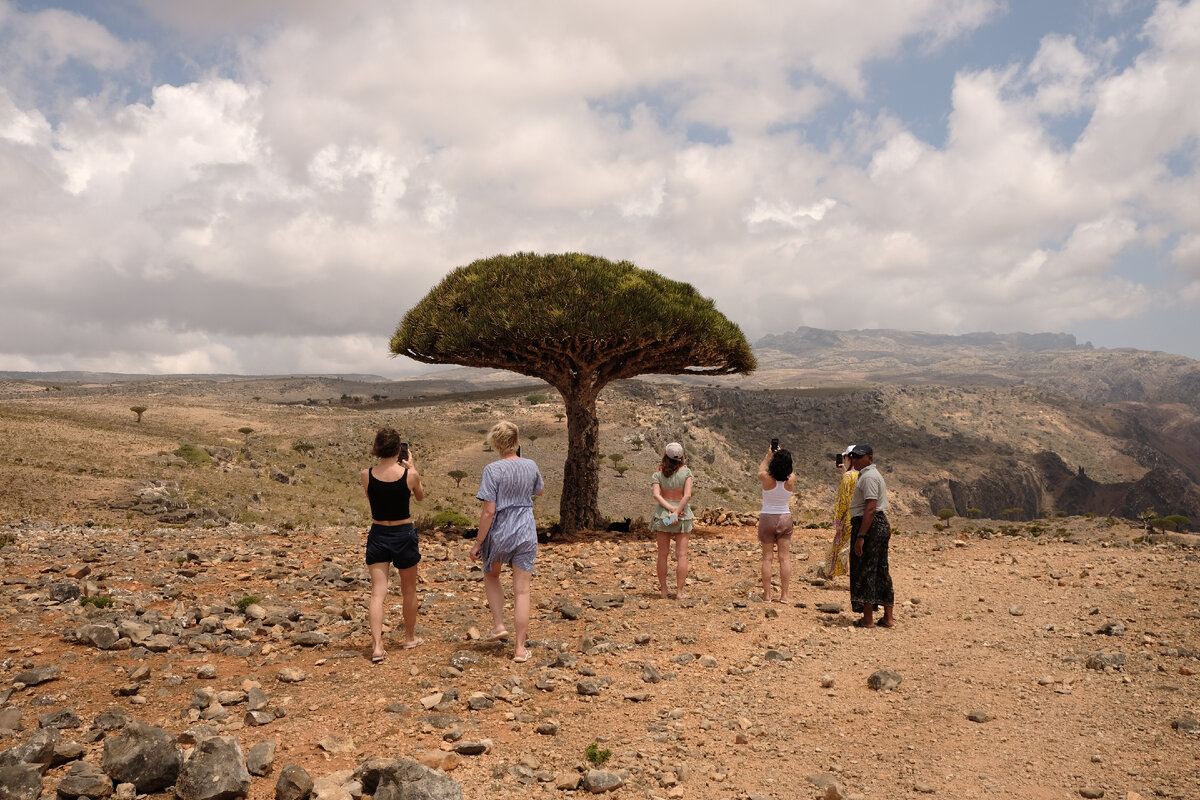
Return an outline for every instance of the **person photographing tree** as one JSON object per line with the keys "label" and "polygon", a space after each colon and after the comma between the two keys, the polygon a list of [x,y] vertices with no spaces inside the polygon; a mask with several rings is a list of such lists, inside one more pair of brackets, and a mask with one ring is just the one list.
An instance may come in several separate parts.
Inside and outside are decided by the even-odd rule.
{"label": "person photographing tree", "polygon": [[863,615],[853,624],[862,628],[877,627],[874,618],[875,605],[884,606],[884,615],[877,625],[889,628],[893,626],[894,591],[888,563],[888,552],[891,532],[886,513],[888,506],[886,482],[873,463],[873,448],[866,444],[856,444],[847,455],[851,468],[859,472],[850,505],[852,545],[850,559],[850,587],[852,608]]}

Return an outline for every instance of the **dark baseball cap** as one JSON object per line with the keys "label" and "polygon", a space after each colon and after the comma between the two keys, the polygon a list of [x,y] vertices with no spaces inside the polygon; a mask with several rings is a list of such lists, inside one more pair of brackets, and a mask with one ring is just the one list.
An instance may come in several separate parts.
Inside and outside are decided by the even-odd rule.
{"label": "dark baseball cap", "polygon": [[873,450],[871,446],[867,444],[857,444],[850,450],[849,455],[853,457],[858,457],[870,455],[873,456]]}

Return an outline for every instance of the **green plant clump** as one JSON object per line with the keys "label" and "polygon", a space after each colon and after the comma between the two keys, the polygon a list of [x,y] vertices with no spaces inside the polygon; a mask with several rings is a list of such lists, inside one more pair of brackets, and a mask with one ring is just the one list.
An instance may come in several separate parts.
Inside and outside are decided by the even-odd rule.
{"label": "green plant clump", "polygon": [[237,607],[243,611],[249,606],[260,602],[260,598],[253,595],[247,595],[237,601]]}
{"label": "green plant clump", "polygon": [[602,749],[594,742],[585,749],[585,756],[589,762],[595,766],[601,766],[611,758],[612,752],[609,748]]}
{"label": "green plant clump", "polygon": [[80,598],[80,605],[90,605],[99,608],[104,608],[114,603],[111,597],[100,595],[92,596]]}
{"label": "green plant clump", "polygon": [[191,444],[183,444],[172,453],[183,459],[193,466],[201,466],[206,465],[212,462],[212,457],[203,449]]}
{"label": "green plant clump", "polygon": [[15,535],[10,532],[0,533],[0,548],[13,543],[16,541]]}
{"label": "green plant clump", "polygon": [[454,525],[457,526],[468,526],[472,523],[470,519],[456,510],[451,509],[447,509],[437,513],[434,517],[434,526],[439,527]]}
{"label": "green plant clump", "polygon": [[546,403],[548,398],[545,394],[534,393],[536,394],[530,394],[525,397],[526,401],[531,405],[536,405]]}

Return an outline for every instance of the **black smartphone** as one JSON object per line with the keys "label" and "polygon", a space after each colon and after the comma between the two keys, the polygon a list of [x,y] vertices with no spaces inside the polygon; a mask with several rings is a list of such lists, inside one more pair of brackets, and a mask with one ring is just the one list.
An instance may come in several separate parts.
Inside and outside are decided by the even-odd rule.
{"label": "black smartphone", "polygon": [[770,446],[771,451],[774,452],[779,450],[779,438],[772,438]]}
{"label": "black smartphone", "polygon": [[844,463],[844,455],[840,453],[835,456],[835,462],[837,466],[842,466]]}
{"label": "black smartphone", "polygon": [[519,444],[516,450],[516,455],[521,458],[521,447]]}
{"label": "black smartphone", "polygon": [[409,456],[409,446],[408,442],[400,442],[400,449],[398,459],[400,461],[404,461],[408,460]]}

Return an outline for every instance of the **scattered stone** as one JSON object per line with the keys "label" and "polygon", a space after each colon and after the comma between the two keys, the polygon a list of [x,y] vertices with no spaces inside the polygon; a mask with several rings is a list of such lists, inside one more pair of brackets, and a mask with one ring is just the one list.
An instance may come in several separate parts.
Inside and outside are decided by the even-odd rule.
{"label": "scattered stone", "polygon": [[573,791],[578,789],[582,780],[582,775],[577,772],[563,772],[555,775],[554,780],[555,789],[562,791]]}
{"label": "scattered stone", "polygon": [[253,776],[265,776],[269,773],[273,765],[277,747],[277,743],[272,740],[265,740],[253,746],[246,756],[246,769]]}
{"label": "scattered stone", "polygon": [[321,749],[332,754],[347,754],[356,752],[357,748],[354,742],[350,737],[340,736],[330,734],[320,740],[316,745]]}
{"label": "scattered stone", "polygon": [[64,708],[57,711],[39,716],[39,727],[46,728],[69,729],[81,727],[81,721],[73,710]]}
{"label": "scattered stone", "polygon": [[1098,787],[1090,786],[1079,789],[1079,793],[1081,797],[1093,800],[1104,797],[1105,793],[1104,789]]}
{"label": "scattered stone", "polygon": [[17,731],[22,730],[23,726],[22,721],[22,713],[19,708],[10,706],[0,710],[0,731]]}
{"label": "scattered stone", "polygon": [[595,794],[613,791],[624,785],[624,779],[620,774],[602,770],[590,769],[583,775],[582,787],[589,792]]}
{"label": "scattered stone", "polygon": [[296,764],[288,764],[281,771],[276,784],[275,796],[276,800],[303,800],[311,794],[313,787],[313,782],[307,771],[302,767]]}
{"label": "scattered stone", "polygon": [[461,758],[457,753],[438,750],[428,750],[418,754],[417,761],[430,769],[439,769],[445,772],[453,771],[461,762]]}
{"label": "scattered stone", "polygon": [[582,616],[583,612],[582,606],[575,603],[564,600],[558,604],[558,611],[562,618],[569,620],[577,620]]}
{"label": "scattered stone", "polygon": [[1117,637],[1121,637],[1125,635],[1125,627],[1122,623],[1110,621],[1099,627],[1096,631],[1097,634]]}
{"label": "scattered stone", "polygon": [[1171,721],[1171,728],[1182,733],[1200,733],[1200,721],[1190,715]]}
{"label": "scattered stone", "polygon": [[476,741],[460,741],[453,745],[452,750],[457,754],[470,756],[481,755],[489,751],[493,745],[492,739],[483,739]]}
{"label": "scattered stone", "polygon": [[642,675],[642,680],[647,683],[656,684],[662,680],[660,672],[651,664],[648,663],[643,666]]}
{"label": "scattered stone", "polygon": [[105,737],[102,760],[102,768],[116,783],[134,783],[139,793],[150,793],[160,791],[175,783],[182,763],[182,753],[175,739],[164,730],[134,720],[124,727],[118,735]]}
{"label": "scattered stone", "polygon": [[988,712],[981,710],[974,710],[968,713],[968,720],[977,723],[985,723],[991,721],[992,717]]}
{"label": "scattered stone", "polygon": [[18,683],[23,684],[28,687],[38,685],[58,678],[62,675],[61,670],[57,665],[48,664],[20,672],[13,679],[13,683]]}
{"label": "scattered stone", "polygon": [[1088,655],[1085,666],[1089,669],[1100,671],[1110,667],[1114,669],[1119,669],[1126,663],[1126,655],[1123,653],[1105,653],[1098,651]]}
{"label": "scattered stone", "polygon": [[827,614],[838,614],[843,612],[844,606],[839,603],[826,602],[816,604],[816,611]]}
{"label": "scattered stone", "polygon": [[472,710],[482,710],[494,707],[494,699],[481,692],[474,692],[469,696],[467,701],[468,707]]}
{"label": "scattered stone", "polygon": [[1008,609],[1008,613],[1013,616],[1022,616],[1026,613],[1022,605],[1013,605]]}
{"label": "scattered stone", "polygon": [[541,735],[556,736],[559,729],[558,723],[550,721],[546,721],[539,724],[536,729],[537,733]]}
{"label": "scattered stone", "polygon": [[820,680],[820,684],[822,688],[832,688],[835,683],[834,677],[828,674],[824,674]]}
{"label": "scattered stone", "polygon": [[597,696],[601,694],[600,682],[588,680],[577,682],[577,694],[585,696]]}
{"label": "scattered stone", "polygon": [[895,690],[900,684],[902,680],[902,676],[898,673],[890,670],[878,670],[869,677],[867,683],[869,688],[878,691],[886,691]]}
{"label": "scattered stone", "polygon": [[302,669],[294,667],[285,667],[277,673],[277,680],[284,683],[296,683],[306,680],[308,676]]}
{"label": "scattered stone", "polygon": [[76,798],[80,797],[95,798],[107,797],[113,793],[114,787],[111,778],[95,765],[84,761],[75,761],[60,782],[57,788],[58,795],[62,798]]}
{"label": "scattered stone", "polygon": [[75,580],[66,579],[54,582],[49,585],[47,592],[49,599],[56,602],[67,602],[79,599],[83,593],[81,585]]}

